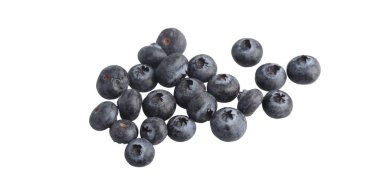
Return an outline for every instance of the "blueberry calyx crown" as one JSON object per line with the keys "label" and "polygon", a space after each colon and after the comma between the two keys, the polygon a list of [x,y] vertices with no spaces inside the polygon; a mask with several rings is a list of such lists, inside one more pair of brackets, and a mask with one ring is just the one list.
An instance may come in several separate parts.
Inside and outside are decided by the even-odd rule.
{"label": "blueberry calyx crown", "polygon": [[142,151],[142,147],[143,146],[139,145],[136,144],[132,146],[132,154],[136,156],[140,156],[142,153],[141,149]]}
{"label": "blueberry calyx crown", "polygon": [[186,123],[188,123],[188,119],[183,117],[179,118],[178,117],[177,123],[178,121],[181,126],[188,124]]}
{"label": "blueberry calyx crown", "polygon": [[193,85],[193,81],[191,80],[186,80],[186,87],[188,90],[192,90],[191,87]]}
{"label": "blueberry calyx crown", "polygon": [[226,80],[227,80],[228,76],[225,74],[221,74],[217,76],[217,80],[223,80],[221,79]]}
{"label": "blueberry calyx crown", "polygon": [[301,55],[300,60],[301,63],[306,64],[308,59],[309,59],[309,57],[305,55]]}
{"label": "blueberry calyx crown", "polygon": [[144,65],[143,65],[139,67],[137,71],[138,71],[138,74],[144,75],[147,71],[148,73],[150,69],[148,69],[150,68]]}
{"label": "blueberry calyx crown", "polygon": [[243,47],[248,50],[249,49],[252,47],[251,43],[249,39],[245,39],[242,44],[243,44]]}
{"label": "blueberry calyx crown", "polygon": [[273,98],[275,102],[280,103],[285,103],[286,100],[285,99],[286,95],[285,97],[285,94],[281,93],[276,93]]}
{"label": "blueberry calyx crown", "polygon": [[196,68],[200,69],[203,68],[203,67],[208,65],[208,64],[202,56],[201,58],[197,59],[195,63],[196,64]]}
{"label": "blueberry calyx crown", "polygon": [[222,119],[225,121],[229,120],[233,120],[234,116],[233,118],[234,114],[232,114],[232,110],[226,110],[228,111],[224,111],[222,115]]}
{"label": "blueberry calyx crown", "polygon": [[153,101],[157,103],[158,102],[163,102],[163,94],[161,93],[156,93],[154,97],[153,96]]}
{"label": "blueberry calyx crown", "polygon": [[281,67],[277,65],[272,65],[274,66],[269,66],[266,71],[267,73],[272,75],[276,75],[277,73],[281,68]]}
{"label": "blueberry calyx crown", "polygon": [[143,126],[142,129],[142,131],[147,132],[151,132],[152,130],[148,128],[150,127],[147,126]]}

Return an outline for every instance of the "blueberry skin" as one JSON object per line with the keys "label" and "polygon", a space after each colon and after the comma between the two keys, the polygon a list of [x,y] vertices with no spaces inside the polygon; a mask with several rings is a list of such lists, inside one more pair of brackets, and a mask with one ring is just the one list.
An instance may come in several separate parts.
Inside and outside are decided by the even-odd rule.
{"label": "blueberry skin", "polygon": [[188,104],[188,103],[196,94],[201,93],[206,91],[206,88],[204,84],[200,80],[193,78],[183,78],[176,86],[174,90],[174,96],[176,100],[177,104],[183,108],[186,108]]}
{"label": "blueberry skin", "polygon": [[132,140],[138,137],[138,129],[136,125],[136,124],[131,121],[127,120],[119,120],[115,122],[114,122],[110,128],[109,131],[111,137],[114,142],[121,144],[126,144],[130,142]]}
{"label": "blueberry skin", "polygon": [[262,57],[263,53],[263,49],[261,45],[257,40],[249,38],[245,38],[238,40],[233,46],[231,52],[232,56],[236,63],[244,67],[251,67],[259,63]]}
{"label": "blueberry skin", "polygon": [[128,78],[127,71],[125,70],[121,67],[117,65],[112,65],[103,69],[100,74],[97,80],[96,87],[98,92],[103,98],[108,99],[115,99],[119,97],[123,91],[127,89],[128,87],[129,82]]}
{"label": "blueberry skin", "polygon": [[264,98],[262,102],[262,106],[265,113],[270,117],[277,119],[283,118],[288,116],[291,112],[293,107],[293,103],[291,98],[288,94],[283,91],[279,90],[275,90],[268,92],[264,97]]}
{"label": "blueberry skin", "polygon": [[285,70],[280,65],[272,63],[268,63],[261,65],[256,71],[255,77],[255,81],[258,87],[266,91],[269,91],[279,89],[285,84],[287,76]]}
{"label": "blueberry skin", "polygon": [[131,165],[135,167],[143,167],[148,165],[153,161],[155,154],[155,150],[152,144],[147,140],[143,138],[137,138],[131,141],[130,141],[126,147],[124,155],[125,157],[127,162]]}
{"label": "blueberry skin", "polygon": [[287,71],[289,79],[295,83],[300,84],[310,84],[316,81],[320,75],[321,71],[321,68],[319,63],[317,59],[311,56],[307,55],[302,55],[294,58],[288,63],[287,67]]}
{"label": "blueberry skin", "polygon": [[240,88],[240,86],[238,80],[233,76],[229,74],[219,74],[214,76],[209,80],[209,81],[207,85],[207,91],[215,97],[218,102],[229,102],[236,98],[239,92]]}
{"label": "blueberry skin", "polygon": [[124,91],[120,97],[117,101],[117,106],[119,110],[121,118],[124,119],[132,121],[136,119],[139,115],[141,109],[142,103],[142,97],[140,93],[137,90],[133,89],[127,89],[129,90]]}
{"label": "blueberry skin", "polygon": [[209,56],[205,54],[201,54],[194,57],[189,61],[188,68],[188,73],[189,77],[194,78],[196,78],[202,81],[203,82],[207,82],[215,75],[216,75],[217,70],[217,66],[214,60]]}
{"label": "blueberry skin", "polygon": [[129,82],[130,87],[139,91],[140,92],[145,92],[150,91],[156,87],[157,83],[157,82],[154,77],[154,69],[148,65],[139,64],[134,66],[129,70],[128,76]]}
{"label": "blueberry skin", "polygon": [[106,101],[101,103],[92,111],[89,119],[89,123],[91,127],[95,130],[100,131],[104,130],[108,128],[115,122],[116,122],[118,113],[117,106],[113,103],[109,101]]}
{"label": "blueberry skin", "polygon": [[162,86],[167,87],[172,87],[176,85],[181,79],[182,78],[186,77],[187,73],[188,61],[186,57],[181,54],[177,53],[176,53],[166,57],[155,70],[155,77],[156,79]]}
{"label": "blueberry skin", "polygon": [[189,118],[189,117],[182,115],[176,115],[178,116],[174,116],[169,120],[167,125],[168,129],[168,136],[173,140],[178,142],[182,142],[187,141],[193,137],[196,131],[196,126],[195,122],[190,119]]}
{"label": "blueberry skin", "polygon": [[160,63],[167,55],[163,49],[158,44],[154,43],[151,44],[151,45],[141,48],[138,53],[138,60],[139,60],[141,64],[145,64],[150,66],[154,68],[156,68]]}
{"label": "blueberry skin", "polygon": [[257,89],[252,89],[250,90],[243,90],[238,96],[238,100],[237,109],[241,112],[246,116],[251,116],[261,104],[263,99],[263,95],[261,91]]}
{"label": "blueberry skin", "polygon": [[178,53],[182,54],[185,51],[187,43],[187,42],[185,37],[181,31],[175,28],[166,28],[168,29],[164,29],[159,35],[157,39],[156,43],[161,46],[168,56],[169,55],[174,53]]}
{"label": "blueberry skin", "polygon": [[187,108],[187,113],[190,118],[196,122],[202,123],[207,121],[211,118],[213,114],[217,109],[217,102],[214,96],[207,92],[203,92],[194,96],[189,102]]}
{"label": "blueberry skin", "polygon": [[142,106],[144,114],[148,117],[158,117],[164,120],[166,120],[171,117],[174,113],[176,108],[176,102],[174,97],[170,92],[163,90],[155,90],[151,92],[144,98]]}
{"label": "blueberry skin", "polygon": [[140,129],[140,134],[141,138],[144,138],[151,142],[154,145],[156,145],[162,142],[166,137],[168,133],[167,127],[163,119],[155,117],[150,117],[148,118],[142,122]]}
{"label": "blueberry skin", "polygon": [[235,141],[239,139],[243,136],[246,131],[247,127],[247,122],[245,116],[238,110],[234,108],[228,107],[224,107],[226,108],[219,109],[213,116],[210,121],[211,129],[214,135],[218,138],[223,141],[230,142]]}

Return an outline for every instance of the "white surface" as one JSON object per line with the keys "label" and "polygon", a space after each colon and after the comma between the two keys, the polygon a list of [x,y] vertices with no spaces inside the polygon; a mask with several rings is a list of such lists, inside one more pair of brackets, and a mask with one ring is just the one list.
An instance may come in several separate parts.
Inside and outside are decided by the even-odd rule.
{"label": "white surface", "polygon": [[[375,1],[342,2],[302,1],[234,1],[230,3],[163,1],[92,1],[69,0],[65,1],[0,1],[0,81],[2,88],[0,94],[1,117],[0,144],[0,187],[207,187],[367,187],[380,187],[380,150],[379,95],[379,11]],[[274,62],[286,67],[288,61],[297,55],[306,54],[315,56],[321,63],[322,73],[318,81],[312,85],[300,86],[288,81],[282,89],[290,94],[294,102],[294,110],[288,118],[277,120],[267,117],[261,108],[252,116],[248,118],[248,128],[244,137],[237,142],[225,143],[213,136],[208,124],[198,124],[196,134],[189,142],[177,143],[168,138],[161,144],[155,147],[156,155],[152,164],[144,168],[135,168],[128,165],[123,156],[125,146],[112,143],[107,131],[99,132],[92,130],[88,123],[89,114],[96,105],[104,100],[96,92],[95,83],[99,73],[106,65],[117,64],[127,69],[138,63],[137,53],[140,48],[154,42],[160,31],[168,27],[178,27],[187,37],[188,45],[185,54],[188,58],[204,52],[210,55],[217,61],[219,73],[229,73],[237,77],[242,88],[255,88],[254,73],[257,67],[243,68],[234,63],[230,53],[233,42],[244,37],[251,37],[260,41],[264,49],[264,55],[261,63]],[[142,112],[135,124],[140,125],[144,118]],[[236,106],[236,101],[218,106]],[[177,110],[176,114],[184,114],[185,110]]]}

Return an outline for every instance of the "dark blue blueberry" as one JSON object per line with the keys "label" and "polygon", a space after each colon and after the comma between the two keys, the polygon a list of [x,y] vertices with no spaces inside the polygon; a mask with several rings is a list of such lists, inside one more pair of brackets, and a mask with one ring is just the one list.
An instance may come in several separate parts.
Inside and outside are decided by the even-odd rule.
{"label": "dark blue blueberry", "polygon": [[117,101],[118,109],[119,109],[121,118],[133,121],[134,120],[138,117],[141,109],[142,103],[142,99],[141,95],[137,90],[133,89],[128,89],[123,92],[121,96]]}
{"label": "dark blue blueberry", "polygon": [[188,61],[186,57],[181,54],[177,53],[176,53],[166,57],[155,70],[155,77],[156,79],[162,86],[167,87],[172,87],[176,85],[181,79],[182,78],[186,77],[187,73]]}
{"label": "dark blue blueberry", "polygon": [[122,144],[126,144],[130,142],[132,140],[138,137],[138,129],[136,125],[136,124],[131,121],[127,120],[119,120],[112,124],[112,125],[109,132],[111,137],[113,141]]}
{"label": "dark blue blueberry", "polygon": [[167,127],[163,119],[156,117],[150,117],[148,118],[142,122],[142,124],[140,128],[140,135],[141,137],[146,139],[152,143],[154,145],[156,145],[162,142],[166,137],[168,133]]}
{"label": "dark blue blueberry", "polygon": [[318,60],[311,56],[307,55],[302,55],[294,58],[288,63],[287,67],[287,71],[289,79],[295,83],[300,84],[310,84],[316,81],[318,78],[321,72],[321,68],[319,63]]}
{"label": "dark blue blueberry", "polygon": [[213,114],[217,109],[217,102],[214,96],[207,92],[203,92],[193,96],[195,97],[193,97],[189,102],[187,108],[187,113],[190,118],[196,122],[202,123],[207,121],[211,118]]}
{"label": "dark blue blueberry", "polygon": [[106,129],[110,127],[117,119],[118,112],[117,107],[114,103],[107,101],[99,104],[92,112],[89,119],[89,122],[92,128],[96,130],[101,131]]}
{"label": "dark blue blueberry", "polygon": [[261,91],[257,89],[253,89],[249,90],[243,90],[238,96],[238,102],[237,109],[241,112],[246,116],[248,116],[252,115],[261,104],[263,99],[263,95]]}
{"label": "dark blue blueberry", "polygon": [[266,91],[269,91],[279,89],[285,84],[287,76],[285,71],[280,65],[272,63],[267,63],[262,65],[256,70],[255,79],[256,83],[258,87]]}
{"label": "dark blue blueberry", "polygon": [[206,90],[206,88],[204,84],[200,80],[193,78],[183,78],[176,86],[174,92],[174,96],[176,100],[177,104],[183,108],[186,108],[188,104],[188,103],[194,96],[195,95],[199,93],[207,91]]}
{"label": "dark blue blueberry", "polygon": [[188,69],[188,73],[189,77],[198,79],[203,82],[207,82],[216,74],[217,70],[217,66],[215,62],[210,56],[203,54],[193,57],[189,62]]}
{"label": "dark blue blueberry", "polygon": [[257,40],[248,38],[244,38],[239,40],[233,45],[231,52],[232,56],[235,61],[235,62],[244,67],[251,67],[259,63],[262,57],[263,53],[263,49],[261,45]]}
{"label": "dark blue blueberry", "polygon": [[148,65],[154,68],[158,66],[163,59],[167,56],[164,50],[158,44],[154,43],[152,44],[144,47],[139,50],[138,55],[138,59],[140,62],[140,63]]}
{"label": "dark blue blueberry", "polygon": [[126,159],[129,164],[135,167],[143,167],[149,164],[153,161],[155,154],[155,150],[152,144],[147,140],[143,138],[136,138],[128,143],[124,154]]}
{"label": "dark blue blueberry", "polygon": [[218,102],[229,102],[236,98],[239,92],[240,88],[239,82],[238,81],[234,76],[227,74],[219,74],[214,76],[209,80],[209,81],[207,85],[207,91],[215,97]]}
{"label": "dark blue blueberry", "polygon": [[174,116],[169,120],[167,125],[168,129],[168,136],[173,140],[179,142],[183,142],[188,140],[192,138],[194,135],[196,131],[196,126],[195,122],[190,119],[186,116],[180,115],[176,115],[178,116]]}
{"label": "dark blue blueberry", "polygon": [[129,84],[132,88],[137,90],[140,92],[145,92],[150,91],[156,87],[157,83],[157,82],[154,77],[154,69],[147,65],[140,64],[133,66],[129,71],[128,76],[129,80]]}
{"label": "dark blue blueberry", "polygon": [[100,74],[97,80],[96,87],[98,92],[103,98],[108,99],[115,99],[119,97],[123,91],[127,89],[129,83],[128,78],[127,71],[125,70],[121,67],[117,65],[112,65],[103,69]]}
{"label": "dark blue blueberry", "polygon": [[273,118],[278,119],[286,117],[291,113],[293,106],[292,100],[290,96],[286,93],[282,91],[278,90],[274,90],[269,92],[264,96],[264,98],[262,102],[262,106],[265,113],[269,116]]}
{"label": "dark blue blueberry", "polygon": [[216,111],[210,121],[211,129],[214,135],[218,138],[223,141],[229,142],[238,140],[239,139],[243,136],[246,131],[247,127],[247,122],[245,116],[238,110],[234,108],[229,107],[225,107]]}
{"label": "dark blue blueberry", "polygon": [[166,28],[168,29],[164,29],[159,35],[156,42],[158,44],[163,48],[167,55],[169,55],[175,53],[181,53],[181,54],[185,51],[186,47],[187,44],[186,39],[182,32],[175,28]]}
{"label": "dark blue blueberry", "polygon": [[171,117],[174,113],[176,108],[176,102],[174,97],[170,92],[163,90],[155,90],[151,92],[144,98],[142,107],[144,112],[147,117],[158,117],[162,119],[166,120]]}

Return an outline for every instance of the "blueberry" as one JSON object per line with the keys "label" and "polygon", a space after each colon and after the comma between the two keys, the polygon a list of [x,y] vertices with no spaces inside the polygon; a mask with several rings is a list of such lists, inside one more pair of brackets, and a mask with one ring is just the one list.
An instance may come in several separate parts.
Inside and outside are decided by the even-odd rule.
{"label": "blueberry", "polygon": [[142,103],[142,99],[141,95],[137,90],[133,89],[127,89],[129,90],[124,91],[121,96],[117,101],[117,103],[121,118],[133,121],[134,120],[138,117],[141,109]]}
{"label": "blueberry", "polygon": [[136,124],[131,121],[127,120],[120,120],[115,122],[114,122],[110,128],[109,132],[111,137],[113,141],[122,144],[126,144],[132,140],[138,137],[138,129],[136,125]]}
{"label": "blueberry", "polygon": [[194,135],[196,131],[196,126],[195,122],[190,119],[186,116],[182,115],[176,115],[178,116],[174,116],[169,120],[167,125],[168,129],[168,136],[173,140],[179,142],[183,142],[188,140],[192,138]]}
{"label": "blueberry", "polygon": [[209,80],[209,81],[207,85],[207,91],[215,97],[218,102],[229,102],[236,98],[239,92],[240,88],[239,82],[238,81],[234,76],[227,74],[219,74],[214,76]]}
{"label": "blueberry", "polygon": [[194,96],[195,95],[199,93],[207,91],[206,90],[206,88],[204,84],[200,80],[193,78],[183,78],[177,85],[175,88],[174,92],[174,96],[176,100],[177,104],[183,108],[186,108],[188,104],[188,103]]}
{"label": "blueberry", "polygon": [[239,139],[243,136],[246,131],[247,127],[247,122],[245,116],[238,110],[234,108],[229,107],[225,107],[216,111],[210,121],[211,129],[214,135],[218,138],[223,141],[229,142],[238,140]]}
{"label": "blueberry", "polygon": [[217,102],[214,96],[207,92],[201,92],[203,93],[199,93],[192,98],[189,102],[187,108],[187,113],[190,118],[196,122],[202,123],[207,121],[210,120],[210,119],[217,108]]}
{"label": "blueberry", "polygon": [[251,116],[260,105],[261,104],[263,99],[263,95],[261,91],[257,89],[253,89],[249,90],[243,90],[238,96],[238,102],[237,109],[241,112],[246,116]]}
{"label": "blueberry", "polygon": [[168,133],[167,127],[163,119],[155,117],[150,117],[145,120],[142,123],[140,130],[140,135],[141,137],[146,139],[152,143],[154,145],[156,145],[162,142],[166,137]]}
{"label": "blueberry", "polygon": [[211,77],[215,75],[217,71],[217,66],[215,62],[210,56],[203,54],[193,57],[189,62],[188,67],[188,73],[189,77],[194,78],[196,78],[202,81],[203,82],[208,82],[211,78]]}
{"label": "blueberry", "polygon": [[108,99],[115,99],[119,97],[123,91],[127,89],[129,83],[128,78],[127,71],[122,68],[122,67],[116,65],[112,65],[103,69],[100,74],[97,80],[96,87],[98,92],[103,98]]}
{"label": "blueberry", "polygon": [[101,131],[106,129],[110,127],[117,119],[118,112],[117,107],[115,104],[109,101],[107,101],[99,104],[92,112],[89,119],[89,122],[92,128],[98,131]]}
{"label": "blueberry", "polygon": [[317,59],[311,56],[307,55],[302,55],[294,58],[288,63],[287,67],[287,71],[289,79],[295,83],[300,84],[310,84],[316,81],[318,78],[321,72],[321,68],[319,63]]}
{"label": "blueberry", "polygon": [[156,79],[162,86],[167,87],[172,87],[176,85],[181,79],[182,78],[186,77],[187,73],[186,75],[188,65],[188,61],[186,57],[181,54],[176,53],[166,57],[155,70],[155,77]]}
{"label": "blueberry", "polygon": [[155,150],[152,144],[147,140],[143,138],[136,138],[128,143],[124,154],[126,159],[129,164],[135,167],[141,167],[145,166],[149,164],[153,161],[155,154]]}
{"label": "blueberry", "polygon": [[263,50],[261,45],[257,40],[248,38],[244,38],[239,40],[233,45],[231,52],[232,56],[236,63],[244,67],[251,67],[259,63],[261,59],[263,54]]}
{"label": "blueberry", "polygon": [[168,29],[164,29],[159,35],[157,39],[156,43],[161,46],[168,56],[169,55],[175,53],[181,53],[181,54],[185,51],[186,47],[187,44],[186,39],[182,32],[175,28],[166,28]]}
{"label": "blueberry", "polygon": [[142,106],[143,110],[143,111],[147,117],[158,117],[162,119],[166,120],[171,117],[174,113],[176,108],[176,103],[175,99],[173,95],[167,91],[163,90],[155,90],[151,92],[144,98]]}
{"label": "blueberry", "polygon": [[262,102],[262,106],[265,113],[269,116],[273,118],[278,119],[286,117],[291,113],[293,106],[292,100],[290,96],[286,93],[282,91],[278,90],[274,90],[269,92],[264,96],[264,98]]}
{"label": "blueberry", "polygon": [[129,84],[132,88],[137,90],[140,92],[145,92],[150,91],[156,87],[157,83],[157,82],[154,77],[154,69],[147,65],[139,64],[134,66],[130,69],[128,74]]}
{"label": "blueberry", "polygon": [[256,83],[258,87],[266,91],[269,91],[279,89],[285,84],[287,76],[285,71],[280,65],[272,63],[267,63],[262,65],[256,70],[255,79]]}
{"label": "blueberry", "polygon": [[138,59],[140,62],[140,63],[148,65],[154,68],[156,68],[165,57],[167,56],[164,50],[158,44],[154,43],[152,44],[144,47],[139,50],[138,55]]}

